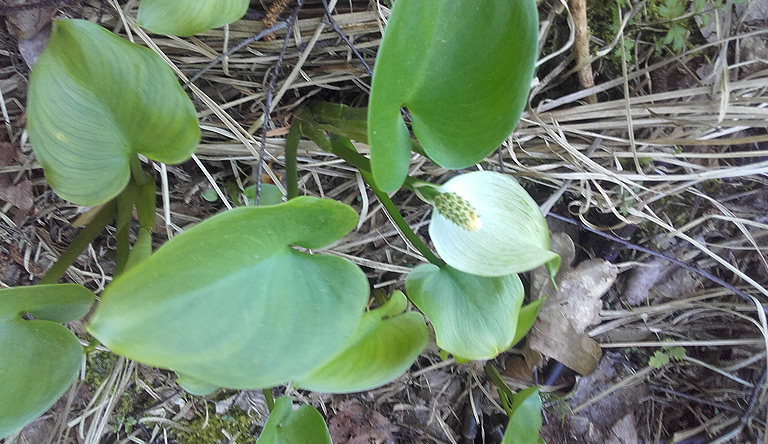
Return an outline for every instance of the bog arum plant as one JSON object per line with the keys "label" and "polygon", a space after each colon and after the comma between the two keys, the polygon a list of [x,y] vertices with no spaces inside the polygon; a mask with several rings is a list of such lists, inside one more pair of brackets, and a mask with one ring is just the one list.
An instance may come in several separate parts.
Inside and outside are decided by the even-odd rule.
{"label": "bog arum plant", "polygon": [[[553,274],[560,258],[548,250],[549,236],[542,213],[523,189],[507,175],[485,172],[463,174],[440,186],[416,182],[408,176],[412,148],[444,168],[467,168],[491,154],[513,129],[527,101],[537,50],[537,9],[535,1],[489,2],[480,8],[474,0],[397,0],[378,54],[368,111],[327,105],[297,111],[285,142],[286,203],[279,194],[274,206],[246,206],[215,215],[169,240],[154,254],[152,234],[157,220],[155,180],[142,159],[166,163],[184,163],[199,145],[200,129],[194,105],[164,60],[151,50],[126,41],[92,22],[64,19],[54,24],[50,40],[31,75],[27,111],[29,139],[53,191],[78,205],[104,205],[37,286],[0,291],[0,357],[0,406],[0,438],[8,437],[50,407],[72,382],[83,359],[81,341],[61,324],[91,313],[95,297],[85,286],[53,284],[107,225],[115,222],[116,274],[85,325],[90,334],[117,355],[178,372],[180,385],[192,394],[207,395],[218,388],[263,389],[272,413],[259,438],[259,444],[331,442],[320,412],[307,405],[294,410],[288,397],[272,402],[271,387],[291,383],[294,387],[338,393],[366,390],[387,383],[409,368],[426,347],[429,333],[424,314],[434,326],[437,345],[458,359],[492,359],[514,344],[532,327],[540,301],[522,307],[524,292],[518,273],[545,264]],[[354,208],[333,200],[299,195],[297,153],[302,135],[354,165],[402,233],[430,263],[417,266],[406,279],[407,296],[422,312],[409,311],[408,299],[399,291],[370,311],[370,284],[363,270],[350,259],[308,251],[327,247],[354,229],[359,218]],[[141,0],[137,19],[140,26],[159,34],[190,35],[229,23],[245,15],[249,0]],[[500,378],[505,409],[512,419],[504,442],[537,442],[541,407],[535,390],[514,396]],[[415,233],[388,195],[406,183],[435,208],[429,231],[442,261]],[[357,152],[350,138],[370,145],[370,159]],[[140,225],[136,242],[130,246],[134,209]],[[402,119],[402,108],[409,110],[411,126]]]}
{"label": "bog arum plant", "polygon": [[434,188],[425,186],[419,187],[419,194],[436,208],[428,230],[437,251],[446,263],[458,270],[480,276],[497,277],[526,271],[545,264],[551,275],[558,269],[560,259],[558,255],[548,250],[549,234],[544,216],[535,202],[513,177],[494,172],[481,171],[458,175],[439,187]]}

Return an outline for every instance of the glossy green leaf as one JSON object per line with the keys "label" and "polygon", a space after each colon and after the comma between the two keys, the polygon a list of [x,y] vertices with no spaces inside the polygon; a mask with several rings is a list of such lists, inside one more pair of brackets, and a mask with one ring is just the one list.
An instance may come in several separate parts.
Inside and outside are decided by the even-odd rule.
{"label": "glossy green leaf", "polygon": [[147,48],[129,42],[90,22],[81,20],[64,20],[55,22],[48,46],[40,57],[31,74],[27,111],[29,137],[38,160],[44,168],[47,180],[55,192],[64,198],[81,205],[97,205],[112,199],[126,186],[130,176],[130,161],[138,153],[160,162],[179,163],[188,159],[198,144],[200,133],[194,107],[168,66],[159,56]]}
{"label": "glossy green leaf", "polygon": [[322,123],[318,125],[321,128],[341,136],[364,143],[368,143],[367,129],[368,125],[367,118],[368,108],[355,108],[340,104],[325,102],[315,102],[310,108],[317,121]]}
{"label": "glossy green leaf", "polygon": [[207,396],[213,393],[221,387],[219,385],[210,383],[196,378],[185,375],[182,373],[177,373],[177,383],[187,392],[196,396]]}
{"label": "glossy green leaf", "polygon": [[549,251],[549,233],[545,218],[538,206],[523,188],[512,177],[499,173],[483,171],[457,175],[439,188],[442,193],[454,193],[471,205],[480,219],[479,229],[471,231],[461,227],[444,216],[439,205],[433,213],[429,229],[430,236],[440,257],[452,267],[467,273],[483,276],[501,276],[528,271],[545,263],[551,275],[558,269],[560,258],[556,253]]}
{"label": "glossy green leaf", "polygon": [[[83,355],[83,349],[75,335],[60,323],[72,321],[87,314],[95,296],[84,287],[72,284],[19,287],[0,290],[0,374],[0,439],[16,431],[42,414],[65,392],[74,380],[80,367]],[[35,320],[26,320],[22,317],[26,313],[31,314]]]}
{"label": "glossy green leaf", "polygon": [[[282,202],[283,198],[283,194],[275,184],[264,183],[260,186],[262,187],[259,202],[259,206],[269,206],[276,205]],[[248,203],[252,204],[255,199],[257,189],[257,185],[254,184],[245,188],[243,191],[243,195],[248,199]]]}
{"label": "glossy green leaf", "polygon": [[276,400],[275,405],[256,444],[332,444],[329,432],[322,416],[316,409],[308,405],[303,405],[294,411],[291,399],[287,397],[281,397]]}
{"label": "glossy green leaf", "polygon": [[513,130],[525,106],[532,79],[537,49],[538,18],[535,0],[503,1],[480,3],[474,0],[398,0],[394,6],[377,56],[369,105],[369,137],[373,175],[378,187],[385,191],[394,191],[402,185],[408,169],[411,147],[409,131],[401,115],[401,108],[406,107],[411,117],[413,130],[427,155],[440,165],[447,168],[463,168],[479,162],[496,149]]}
{"label": "glossy green leaf", "polygon": [[139,25],[154,33],[181,36],[189,36],[222,26],[238,20],[244,16],[249,4],[249,0],[141,0],[137,20]]}
{"label": "glossy green leaf", "polygon": [[398,290],[384,306],[365,314],[351,344],[330,362],[307,377],[295,382],[296,386],[314,391],[339,393],[369,390],[391,381],[403,373],[409,368],[426,346],[428,339],[428,330],[422,315],[416,312],[403,313],[407,305],[407,301],[403,293]]}
{"label": "glossy green leaf", "polygon": [[545,299],[539,299],[521,307],[519,315],[514,338],[512,344],[513,345],[517,344],[531,329],[535,321],[541,306]]}
{"label": "glossy green leaf", "polygon": [[148,259],[119,276],[105,291],[88,327],[92,334],[116,353],[150,365],[175,370],[199,387],[201,382],[239,389],[275,386],[302,377],[329,361],[348,344],[358,327],[369,292],[368,282],[363,272],[350,261],[335,256],[307,254],[296,250],[293,246],[314,249],[323,247],[340,238],[356,225],[357,215],[352,208],[335,201],[310,197],[299,197],[281,205],[262,207],[242,207],[217,215],[173,238]]}
{"label": "glossy green leaf", "polygon": [[500,277],[485,277],[468,274],[447,266],[442,268],[429,264],[417,266],[406,278],[406,288],[408,295],[415,305],[424,313],[434,326],[438,346],[456,356],[466,359],[480,360],[493,358],[510,347],[514,341],[518,317],[524,294],[522,283],[516,274]]}
{"label": "glossy green leaf", "polygon": [[517,393],[512,400],[512,414],[509,420],[502,444],[541,444],[543,442],[539,436],[540,429],[542,424],[542,415],[541,411],[542,407],[538,387],[532,387],[524,390]]}

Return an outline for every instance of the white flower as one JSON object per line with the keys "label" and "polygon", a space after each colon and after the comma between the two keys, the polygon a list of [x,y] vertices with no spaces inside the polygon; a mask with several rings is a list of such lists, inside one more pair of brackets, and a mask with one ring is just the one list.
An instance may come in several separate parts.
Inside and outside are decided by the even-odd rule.
{"label": "white flower", "polygon": [[493,172],[473,172],[456,176],[438,188],[439,194],[433,200],[436,210],[433,214],[429,229],[430,235],[438,253],[447,264],[466,273],[483,276],[500,276],[527,271],[545,263],[551,275],[558,269],[560,259],[558,255],[548,250],[549,234],[544,216],[535,202],[521,186],[510,176]]}

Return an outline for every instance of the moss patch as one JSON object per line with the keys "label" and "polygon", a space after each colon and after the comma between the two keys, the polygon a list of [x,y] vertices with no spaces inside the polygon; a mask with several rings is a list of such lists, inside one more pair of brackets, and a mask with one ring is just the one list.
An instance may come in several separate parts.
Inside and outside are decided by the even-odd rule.
{"label": "moss patch", "polygon": [[221,415],[210,415],[206,424],[205,417],[200,417],[185,425],[192,430],[188,432],[179,430],[175,432],[178,440],[180,444],[222,444],[231,442],[227,435],[231,438],[236,438],[237,444],[255,444],[256,440],[252,431],[256,422],[239,408],[233,407],[228,413]]}

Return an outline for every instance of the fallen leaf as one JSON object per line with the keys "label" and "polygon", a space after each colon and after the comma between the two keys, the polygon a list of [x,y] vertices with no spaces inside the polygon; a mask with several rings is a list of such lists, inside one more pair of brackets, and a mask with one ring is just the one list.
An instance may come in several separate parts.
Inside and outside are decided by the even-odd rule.
{"label": "fallen leaf", "polygon": [[46,47],[51,34],[51,26],[47,26],[32,37],[25,39],[19,39],[18,42],[19,51],[30,69],[36,64],[38,58]]}
{"label": "fallen leaf", "polygon": [[[628,418],[642,399],[649,394],[646,384],[629,385],[606,393],[609,389],[614,388],[633,373],[633,366],[619,353],[607,352],[597,368],[591,375],[578,379],[576,387],[569,401],[571,408],[590,403],[575,414],[567,417],[564,425],[558,424],[559,427],[566,427],[575,442],[586,444],[604,444],[610,442],[610,437],[617,433],[621,436],[632,436],[632,430],[625,430],[634,425],[634,417]],[[637,443],[638,441],[619,441],[629,443]],[[617,429],[626,429],[620,433]]]}
{"label": "fallen leaf", "polygon": [[[602,354],[600,346],[585,333],[586,329],[599,321],[599,312],[602,305],[601,297],[615,282],[618,270],[615,265],[601,259],[585,260],[573,269],[564,261],[555,279],[558,287],[556,291],[549,280],[545,270],[535,270],[532,274],[534,296],[547,297],[540,310],[538,317],[529,335],[528,345],[532,349],[557,360],[582,375],[587,375],[594,370]],[[555,252],[566,258],[573,242],[557,234],[552,237],[558,241],[551,246]]]}
{"label": "fallen leaf", "polygon": [[[34,205],[34,198],[31,181],[24,179],[15,184],[13,184],[9,174],[0,174],[0,200],[10,203],[20,209],[23,214],[32,209]],[[16,152],[13,146],[9,143],[0,143],[0,166],[6,166],[15,163],[16,157]]]}
{"label": "fallen leaf", "polygon": [[58,5],[46,5],[36,0],[0,0],[0,8],[7,8],[6,21],[8,31],[17,39],[20,52],[30,68],[34,65],[38,57],[46,46],[50,33],[50,23],[58,9]]}
{"label": "fallen leaf", "polygon": [[626,444],[641,443],[636,426],[636,419],[634,413],[629,413],[613,425],[609,435],[609,439],[606,444]]}
{"label": "fallen leaf", "polygon": [[58,8],[56,5],[50,6],[45,6],[36,0],[0,0],[0,7],[12,9],[6,16],[6,21],[9,32],[17,39],[28,39],[33,37],[41,30],[50,23]]}
{"label": "fallen leaf", "polygon": [[28,179],[24,179],[15,185],[10,182],[10,180],[4,177],[0,177],[0,199],[9,203],[19,208],[24,214],[34,207],[34,197],[32,189],[32,184]]}
{"label": "fallen leaf", "polygon": [[391,425],[387,419],[377,411],[363,405],[360,401],[354,399],[342,403],[339,412],[329,420],[329,430],[332,440],[336,444],[387,444],[392,441],[390,430]]}
{"label": "fallen leaf", "polygon": [[516,356],[510,356],[505,359],[503,368],[501,372],[504,376],[521,381],[532,383],[534,382],[534,375],[527,363],[526,359]]}

